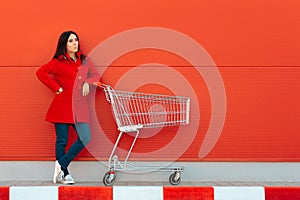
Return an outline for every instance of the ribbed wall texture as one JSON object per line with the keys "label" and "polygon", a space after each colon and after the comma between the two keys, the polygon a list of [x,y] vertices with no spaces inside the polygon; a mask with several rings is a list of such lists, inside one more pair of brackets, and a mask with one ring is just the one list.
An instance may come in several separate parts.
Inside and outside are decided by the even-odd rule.
{"label": "ribbed wall texture", "polygon": [[[71,8],[69,2],[53,1],[37,2],[33,0],[22,2],[13,0],[3,2],[0,8],[0,17],[4,19],[0,36],[1,40],[0,81],[0,124],[0,160],[54,160],[54,127],[43,119],[54,94],[37,80],[35,73],[38,67],[49,61],[54,53],[58,37],[62,31],[73,29],[79,34],[82,49],[85,54],[92,55],[102,76],[102,81],[117,89],[174,95],[182,95],[191,97],[190,125],[180,127],[168,127],[156,130],[141,130],[141,135],[133,150],[133,154],[130,158],[139,160],[224,161],[300,161],[299,135],[300,127],[298,120],[300,111],[300,67],[300,22],[299,1],[293,0],[282,3],[269,0],[263,1],[258,0],[225,2],[198,1],[180,2],[155,0],[151,1],[102,2],[92,1],[85,4],[78,0],[73,1],[72,6],[79,9],[74,21],[64,14]],[[106,101],[102,91],[98,90],[95,97],[96,119],[92,125],[93,129],[92,142],[79,156],[79,160],[107,159],[118,134],[110,104]],[[125,134],[120,143],[119,153],[122,158],[132,142],[133,134]],[[124,32],[135,28],[140,28],[132,32]],[[153,34],[153,30],[162,34]],[[71,140],[75,139],[71,131]],[[114,58],[108,63],[107,58]],[[102,66],[106,61],[109,66]],[[100,49],[101,54],[94,53]]]}
{"label": "ribbed wall texture", "polygon": [[[299,153],[300,149],[298,144],[300,127],[298,122],[300,110],[300,68],[294,67],[219,67],[223,79],[227,97],[226,116],[223,130],[212,150],[204,159],[209,160],[235,160],[268,161],[272,160],[279,161],[294,161],[299,160]],[[36,67],[0,67],[0,79],[7,83],[1,85],[2,96],[0,100],[1,114],[0,160],[44,160],[53,159],[55,137],[53,125],[43,120],[53,94],[36,79],[35,74]],[[194,73],[192,67],[177,67],[176,71],[185,70],[183,73],[187,80],[192,84],[196,99],[191,98],[191,124],[183,126],[184,132],[175,127],[167,127],[149,133],[149,129],[140,129],[141,135],[134,148],[135,155],[131,158],[149,159],[147,160],[160,159],[170,160],[179,154],[180,160],[199,160],[199,150],[204,144],[203,137],[211,137],[207,131],[211,118],[211,106],[209,92],[200,77]],[[106,100],[103,93],[100,89],[95,95],[96,121],[94,125],[93,139],[86,150],[81,153],[80,159],[107,158],[119,132],[118,131],[114,120],[111,106]],[[124,135],[124,139],[120,143],[120,147],[127,151],[132,141],[132,135]],[[158,88],[154,83],[153,87],[145,87],[144,91],[164,93],[169,91],[164,88]],[[178,142],[178,147],[172,149],[167,144],[172,141],[177,142],[179,134],[183,140]],[[170,151],[161,150],[161,154],[156,159],[151,152],[161,149],[166,146]],[[199,106],[199,119],[195,114],[197,106]],[[182,89],[181,93],[189,95],[189,91]],[[115,72],[120,71],[120,67],[112,67]],[[18,77],[16,82],[12,77],[11,73]],[[196,121],[200,126],[192,126]],[[109,72],[104,78],[111,76]],[[70,138],[74,139],[73,133]],[[118,73],[114,73],[115,77]]]}

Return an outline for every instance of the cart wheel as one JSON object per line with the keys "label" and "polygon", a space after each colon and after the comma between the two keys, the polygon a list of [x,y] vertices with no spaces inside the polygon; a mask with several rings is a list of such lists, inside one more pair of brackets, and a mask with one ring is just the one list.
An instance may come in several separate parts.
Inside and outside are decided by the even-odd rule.
{"label": "cart wheel", "polygon": [[115,180],[115,174],[111,174],[111,172],[108,172],[104,175],[103,180],[104,185],[108,186],[112,186],[114,184]]}
{"label": "cart wheel", "polygon": [[172,174],[169,176],[169,182],[173,185],[178,185],[181,181],[180,173],[178,172],[176,172]]}

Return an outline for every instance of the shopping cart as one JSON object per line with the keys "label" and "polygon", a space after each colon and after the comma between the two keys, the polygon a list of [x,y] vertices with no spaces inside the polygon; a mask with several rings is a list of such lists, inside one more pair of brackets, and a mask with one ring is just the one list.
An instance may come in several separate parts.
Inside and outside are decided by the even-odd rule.
{"label": "shopping cart", "polygon": [[[101,88],[104,89],[107,101],[111,104],[114,118],[120,132],[110,155],[108,162],[108,170],[103,178],[103,182],[106,186],[110,186],[114,184],[116,176],[116,171],[148,170],[151,168],[159,169],[161,171],[169,171],[173,172],[169,177],[169,182],[173,185],[178,185],[181,181],[181,173],[183,170],[183,166],[176,167],[136,166],[131,163],[127,162],[134,146],[139,135],[139,129],[148,128],[156,128],[168,126],[173,126],[184,125],[189,123],[190,102],[190,98],[179,96],[172,96],[153,94],[148,94],[137,92],[131,92],[115,90],[110,86],[101,84]],[[136,134],[124,161],[121,162],[115,152],[123,133],[132,133],[136,133]]]}

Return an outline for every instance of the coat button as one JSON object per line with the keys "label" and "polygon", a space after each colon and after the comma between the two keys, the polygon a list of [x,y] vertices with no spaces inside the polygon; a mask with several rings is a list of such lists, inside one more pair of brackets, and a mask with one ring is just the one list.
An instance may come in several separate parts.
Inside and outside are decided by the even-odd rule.
{"label": "coat button", "polygon": [[80,80],[83,78],[80,76],[77,78]]}

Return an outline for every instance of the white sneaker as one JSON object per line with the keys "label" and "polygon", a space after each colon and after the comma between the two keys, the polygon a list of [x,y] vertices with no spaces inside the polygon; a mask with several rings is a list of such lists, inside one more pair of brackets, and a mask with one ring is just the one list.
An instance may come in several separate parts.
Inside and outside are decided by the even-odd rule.
{"label": "white sneaker", "polygon": [[65,184],[74,184],[75,182],[71,175],[69,174],[67,175],[62,179],[62,183]]}
{"label": "white sneaker", "polygon": [[63,178],[64,174],[62,170],[61,171],[61,167],[59,163],[58,162],[57,160],[55,163],[55,166],[53,178],[53,182],[54,184],[58,182],[58,181],[61,182]]}

